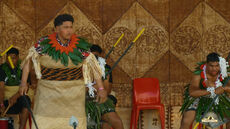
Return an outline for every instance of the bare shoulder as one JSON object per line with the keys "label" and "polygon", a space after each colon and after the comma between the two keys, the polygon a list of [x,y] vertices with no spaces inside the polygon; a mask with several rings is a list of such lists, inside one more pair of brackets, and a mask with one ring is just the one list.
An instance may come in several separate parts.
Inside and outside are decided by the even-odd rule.
{"label": "bare shoulder", "polygon": [[192,81],[200,81],[201,78],[200,75],[193,75]]}
{"label": "bare shoulder", "polygon": [[200,75],[194,75],[191,82],[191,86],[194,87],[199,87],[199,84],[201,79]]}

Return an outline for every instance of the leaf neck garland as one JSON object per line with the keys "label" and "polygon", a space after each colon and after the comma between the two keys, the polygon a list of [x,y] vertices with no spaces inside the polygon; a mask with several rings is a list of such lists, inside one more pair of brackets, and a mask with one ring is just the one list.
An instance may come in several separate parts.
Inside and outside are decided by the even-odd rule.
{"label": "leaf neck garland", "polygon": [[[8,86],[15,86],[20,84],[20,82],[22,74],[22,70],[20,68],[21,61],[19,60],[16,67],[15,71],[13,70],[12,69],[7,63],[4,63],[2,66],[2,68],[5,73],[7,77],[6,81],[5,79],[5,84]],[[11,72],[14,71],[13,73]]]}
{"label": "leaf neck garland", "polygon": [[40,43],[40,44],[42,48],[42,54],[46,54],[52,57],[56,62],[60,60],[61,62],[64,66],[68,66],[69,62],[69,58],[70,58],[73,64],[77,65],[83,61],[85,55],[92,45],[89,43],[84,39],[73,34],[69,43],[68,46],[63,46],[58,43],[56,35],[58,34],[54,33],[50,35],[48,35],[48,37],[44,40]]}

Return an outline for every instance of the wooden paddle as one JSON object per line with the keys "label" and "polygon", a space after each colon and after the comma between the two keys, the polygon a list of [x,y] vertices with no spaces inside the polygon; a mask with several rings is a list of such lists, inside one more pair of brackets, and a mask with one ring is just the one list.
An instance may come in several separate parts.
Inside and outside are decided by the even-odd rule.
{"label": "wooden paddle", "polygon": [[5,111],[1,114],[1,117],[5,117],[6,114],[10,107],[10,104],[9,104]]}

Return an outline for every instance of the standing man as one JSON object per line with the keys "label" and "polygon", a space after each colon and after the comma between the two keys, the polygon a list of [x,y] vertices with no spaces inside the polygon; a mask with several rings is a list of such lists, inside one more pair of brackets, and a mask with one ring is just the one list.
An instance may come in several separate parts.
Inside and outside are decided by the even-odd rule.
{"label": "standing man", "polygon": [[[102,80],[102,72],[94,55],[89,52],[91,45],[87,41],[82,38],[78,37],[74,34],[73,26],[74,20],[72,16],[68,14],[63,14],[56,17],[54,21],[55,32],[38,40],[38,41],[34,46],[30,48],[29,53],[22,65],[23,65],[23,72],[21,85],[20,90],[21,95],[25,95],[28,88],[26,82],[30,68],[30,64],[33,63],[36,75],[39,80],[38,81],[37,89],[35,98],[34,113],[39,128],[44,129],[73,129],[69,124],[69,119],[72,115],[76,117],[79,121],[77,129],[86,129],[85,100],[85,92],[86,86],[92,91],[95,89],[92,86],[92,82],[95,81],[98,86],[97,91],[98,97],[97,99],[99,103],[104,103],[107,99],[107,94],[104,88]],[[90,96],[94,96],[93,92],[91,92]]]}

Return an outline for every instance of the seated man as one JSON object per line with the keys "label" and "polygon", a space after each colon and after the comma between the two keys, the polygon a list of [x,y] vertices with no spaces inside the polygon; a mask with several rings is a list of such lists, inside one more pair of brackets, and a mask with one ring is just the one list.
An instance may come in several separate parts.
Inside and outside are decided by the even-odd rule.
{"label": "seated man", "polygon": [[[230,118],[230,102],[226,94],[226,93],[230,93],[230,83],[229,78],[227,74],[227,67],[225,59],[221,57],[216,53],[210,53],[207,57],[207,58],[206,62],[197,63],[199,64],[199,65],[194,73],[193,79],[190,85],[187,86],[185,92],[184,97],[184,103],[182,106],[180,111],[183,113],[183,116],[180,129],[189,129],[194,120],[196,120],[196,122],[202,122],[203,115],[205,115],[207,109],[209,108],[209,112],[214,112],[218,117],[220,120],[218,121],[222,123],[226,123],[226,120]],[[228,122],[227,125],[227,129],[230,129],[230,122]]]}
{"label": "seated man", "polygon": [[[102,115],[103,124],[102,125],[102,129],[111,129],[111,125],[113,128],[114,129],[124,129],[123,124],[120,118],[115,111],[116,110],[113,110],[108,107],[107,106],[107,111],[103,114]],[[109,65],[105,64],[105,60],[101,57],[102,51],[101,47],[97,45],[92,45],[91,49],[90,47],[91,52],[95,55],[101,67],[105,67],[101,69],[104,69],[105,73],[110,72],[108,71],[112,68]],[[108,98],[112,101],[115,106],[117,102],[117,100],[112,94],[111,96],[112,84],[112,72],[102,79],[104,80],[103,82],[106,90],[108,94]],[[96,88],[96,85],[95,86]]]}
{"label": "seated man", "polygon": [[[8,57],[6,63],[2,64],[0,67],[0,110],[2,114],[8,106],[9,105],[10,106],[9,111],[8,109],[7,114],[19,114],[20,120],[20,124],[19,129],[24,129],[27,119],[27,118],[29,114],[25,100],[19,93],[18,91],[20,82],[21,81],[22,71],[20,68],[19,53],[19,51],[15,48],[11,48],[7,53],[7,57],[10,56],[12,60],[12,62],[15,67],[13,70],[9,62]],[[28,96],[26,96],[26,98],[30,105],[30,100]]]}

